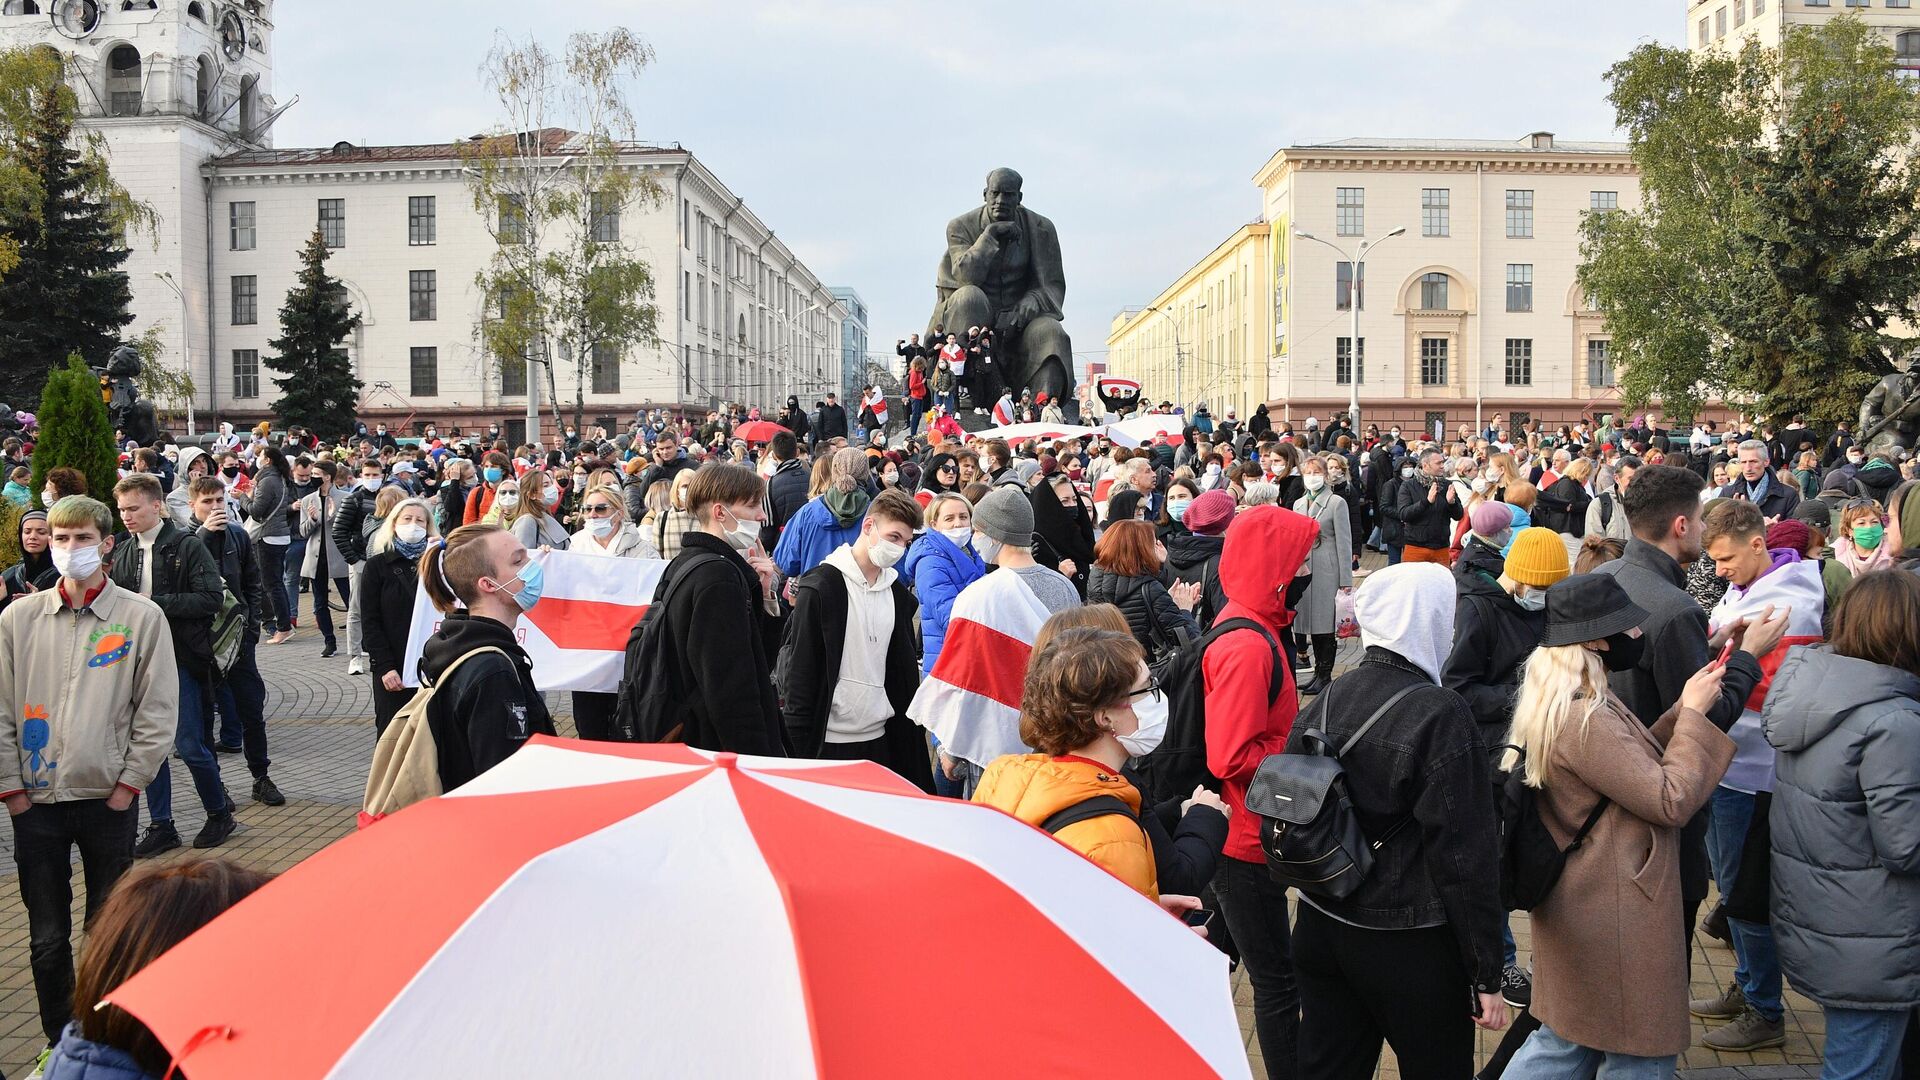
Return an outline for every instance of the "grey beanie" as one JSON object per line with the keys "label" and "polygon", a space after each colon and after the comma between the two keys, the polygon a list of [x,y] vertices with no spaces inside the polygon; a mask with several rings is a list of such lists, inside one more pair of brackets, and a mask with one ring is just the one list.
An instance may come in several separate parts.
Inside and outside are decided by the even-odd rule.
{"label": "grey beanie", "polygon": [[1022,548],[1031,547],[1034,522],[1033,508],[1025,493],[1015,486],[999,486],[982,498],[973,510],[973,524],[975,529],[987,536],[1008,545]]}

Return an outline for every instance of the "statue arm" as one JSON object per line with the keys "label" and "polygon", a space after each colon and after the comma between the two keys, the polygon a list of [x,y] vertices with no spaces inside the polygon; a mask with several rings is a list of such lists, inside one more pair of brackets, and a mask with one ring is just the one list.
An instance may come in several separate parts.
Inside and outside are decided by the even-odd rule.
{"label": "statue arm", "polygon": [[1860,409],[1858,430],[1864,435],[1868,428],[1880,421],[1884,414],[1884,407],[1887,390],[1886,382],[1879,382],[1865,395]]}
{"label": "statue arm", "polygon": [[988,229],[982,229],[977,236],[968,236],[970,223],[965,215],[949,223],[947,234],[947,242],[952,273],[958,284],[979,286],[985,283],[992,264],[1002,251],[1002,246]]}
{"label": "statue arm", "polygon": [[1022,318],[1017,320],[1023,326],[1033,318],[1043,315],[1058,319],[1063,318],[1065,284],[1061,251],[1057,234],[1050,222],[1036,215],[1030,215],[1027,233],[1031,242],[1032,285],[1018,306]]}

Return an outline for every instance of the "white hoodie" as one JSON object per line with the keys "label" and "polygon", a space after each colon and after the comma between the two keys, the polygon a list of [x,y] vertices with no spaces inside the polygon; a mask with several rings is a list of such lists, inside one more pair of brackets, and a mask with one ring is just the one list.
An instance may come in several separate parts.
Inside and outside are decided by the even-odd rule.
{"label": "white hoodie", "polygon": [[1355,592],[1354,611],[1364,647],[1380,646],[1416,665],[1438,685],[1451,650],[1457,593],[1453,575],[1445,567],[1424,563],[1399,563],[1371,573]]}
{"label": "white hoodie", "polygon": [[843,544],[827,556],[823,563],[840,571],[846,582],[848,607],[839,677],[833,691],[824,739],[828,743],[859,743],[881,738],[894,711],[885,688],[886,660],[894,628],[895,606],[892,589],[898,571],[884,567],[871,585],[855,559],[849,544]]}

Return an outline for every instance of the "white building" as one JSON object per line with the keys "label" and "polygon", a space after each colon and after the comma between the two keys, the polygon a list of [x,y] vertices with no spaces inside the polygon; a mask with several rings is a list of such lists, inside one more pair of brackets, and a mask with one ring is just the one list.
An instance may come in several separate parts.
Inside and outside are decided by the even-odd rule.
{"label": "white building", "polygon": [[[475,331],[486,310],[473,279],[487,264],[493,239],[473,205],[453,144],[275,150],[270,131],[279,109],[271,93],[272,5],[266,0],[0,0],[0,46],[52,45],[72,58],[84,126],[105,136],[115,179],[158,212],[158,237],[134,236],[128,264],[135,317],[128,336],[159,326],[168,363],[192,373],[196,426],[266,419],[278,392],[261,360],[278,331],[278,311],[298,271],[297,255],[317,224],[332,242],[329,271],[343,280],[364,323],[346,345],[365,390],[362,415],[395,425],[500,423],[511,438],[521,438],[527,393],[524,367],[483,358]],[[587,422],[614,421],[653,405],[703,409],[721,400],[766,405],[835,388],[842,382],[840,328],[846,310],[768,226],[690,152],[677,146],[632,145],[622,153],[622,165],[652,174],[666,197],[625,207],[609,223],[621,244],[652,267],[660,346],[596,359],[586,385]],[[575,366],[561,361],[554,372],[563,415],[571,416]],[[543,416],[553,424],[553,404],[541,386]]]}

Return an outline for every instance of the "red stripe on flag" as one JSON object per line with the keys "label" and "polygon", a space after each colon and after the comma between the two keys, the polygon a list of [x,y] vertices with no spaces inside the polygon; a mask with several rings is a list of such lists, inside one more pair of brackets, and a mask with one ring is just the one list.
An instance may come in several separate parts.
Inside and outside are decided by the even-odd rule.
{"label": "red stripe on flag", "polygon": [[1015,709],[1020,708],[1026,667],[1031,651],[1031,644],[977,622],[956,618],[950,622],[942,649],[931,676],[966,691],[983,696]]}
{"label": "red stripe on flag", "polygon": [[1817,635],[1785,636],[1777,647],[1764,656],[1757,659],[1763,675],[1746,701],[1746,709],[1757,712],[1762,709],[1773,678],[1786,657],[1789,649],[1795,646],[1817,644],[1824,639]]}
{"label": "red stripe on flag", "polygon": [[648,605],[635,606],[610,602],[553,596],[545,596],[534,608],[524,614],[557,648],[594,651],[624,651],[633,628],[644,615]]}

